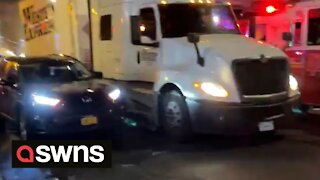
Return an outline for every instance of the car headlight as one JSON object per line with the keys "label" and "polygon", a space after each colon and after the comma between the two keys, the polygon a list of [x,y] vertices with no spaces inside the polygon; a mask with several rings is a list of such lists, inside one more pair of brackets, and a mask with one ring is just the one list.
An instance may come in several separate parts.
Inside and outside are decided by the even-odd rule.
{"label": "car headlight", "polygon": [[298,90],[299,87],[298,82],[294,76],[292,75],[290,75],[289,78],[289,83],[290,89],[294,91]]}
{"label": "car headlight", "polygon": [[218,84],[210,82],[204,82],[202,83],[194,83],[194,87],[199,88],[204,92],[209,95],[216,97],[228,97],[229,95],[228,91],[225,88]]}
{"label": "car headlight", "polygon": [[55,106],[61,101],[58,99],[45,96],[37,95],[32,95],[33,99],[33,101],[37,104],[51,106]]}
{"label": "car headlight", "polygon": [[113,101],[117,100],[120,96],[121,95],[121,91],[118,89],[116,89],[114,90],[109,93],[108,92],[108,97],[112,99]]}

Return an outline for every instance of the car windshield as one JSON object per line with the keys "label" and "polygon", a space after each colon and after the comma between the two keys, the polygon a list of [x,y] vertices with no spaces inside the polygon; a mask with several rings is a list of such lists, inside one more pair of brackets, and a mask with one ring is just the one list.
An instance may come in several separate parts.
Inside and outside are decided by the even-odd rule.
{"label": "car windshield", "polygon": [[92,74],[80,63],[76,61],[64,61],[66,62],[58,61],[45,61],[43,62],[38,62],[22,65],[20,69],[22,82],[35,82],[39,83],[43,82],[48,83],[55,83],[64,82],[79,81],[91,78]]}
{"label": "car windshield", "polygon": [[169,5],[159,5],[160,12],[163,37],[168,38],[180,37],[187,36],[188,33],[211,34],[220,33],[239,34],[239,30],[235,20],[234,16],[230,7],[229,6],[215,5],[206,5],[202,4],[198,5],[192,4],[171,4]]}

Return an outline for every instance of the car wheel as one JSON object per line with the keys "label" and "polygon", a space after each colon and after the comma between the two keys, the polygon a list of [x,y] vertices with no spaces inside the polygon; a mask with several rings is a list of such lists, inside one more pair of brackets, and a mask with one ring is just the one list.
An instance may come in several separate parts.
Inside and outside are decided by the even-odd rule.
{"label": "car wheel", "polygon": [[192,136],[192,131],[189,113],[188,110],[185,100],[185,99],[182,94],[176,91],[172,91],[165,93],[162,97],[162,103],[160,111],[161,120],[163,128],[166,134],[171,138],[176,141],[181,142],[185,142],[190,140]]}
{"label": "car wheel", "polygon": [[21,140],[29,140],[34,138],[34,136],[29,127],[27,119],[23,111],[21,111],[18,115],[19,119],[18,120],[18,124],[19,122],[18,127],[19,127],[18,132],[19,134],[18,135],[20,136]]}

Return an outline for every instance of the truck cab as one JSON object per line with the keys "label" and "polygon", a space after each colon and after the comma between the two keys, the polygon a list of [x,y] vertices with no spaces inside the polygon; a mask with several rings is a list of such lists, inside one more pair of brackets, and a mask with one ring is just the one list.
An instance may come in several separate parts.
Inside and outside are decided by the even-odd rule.
{"label": "truck cab", "polygon": [[127,91],[133,101],[132,110],[144,114],[150,111],[149,119],[155,126],[164,128],[167,133],[179,139],[184,139],[193,132],[208,133],[238,133],[245,134],[256,132],[272,131],[276,128],[274,122],[289,116],[292,105],[299,99],[299,93],[297,81],[291,74],[286,54],[273,46],[245,37],[241,35],[233,12],[230,3],[214,3],[210,1],[169,0],[156,1],[152,0],[128,1],[109,1],[93,0],[91,5],[95,14],[92,20],[93,30],[94,68],[99,71],[103,71],[107,78],[112,78],[115,82],[131,88],[131,92]]}

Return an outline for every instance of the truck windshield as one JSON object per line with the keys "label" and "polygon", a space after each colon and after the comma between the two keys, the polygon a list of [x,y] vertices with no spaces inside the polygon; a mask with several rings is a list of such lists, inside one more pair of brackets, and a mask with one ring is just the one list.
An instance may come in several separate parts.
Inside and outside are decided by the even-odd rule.
{"label": "truck windshield", "polygon": [[162,33],[164,38],[170,38],[187,36],[188,33],[211,34],[223,33],[230,34],[239,34],[239,30],[235,19],[231,9],[229,6],[219,5],[210,5],[198,4],[200,5],[192,4],[167,4],[165,5],[159,5],[161,20]]}

